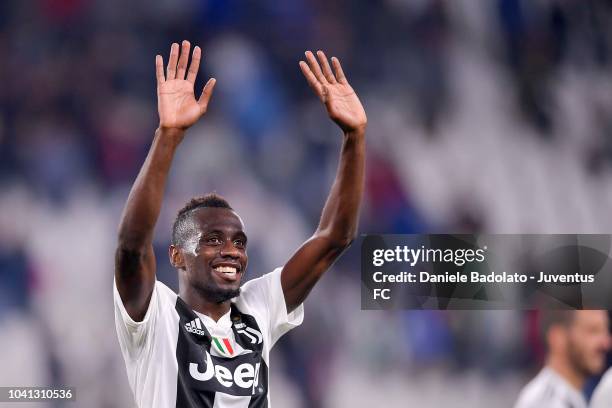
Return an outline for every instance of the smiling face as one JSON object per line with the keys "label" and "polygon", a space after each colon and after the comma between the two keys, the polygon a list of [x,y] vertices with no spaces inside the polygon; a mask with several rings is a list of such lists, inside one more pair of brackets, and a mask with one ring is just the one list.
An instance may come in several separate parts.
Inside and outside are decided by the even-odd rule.
{"label": "smiling face", "polygon": [[179,270],[179,279],[182,285],[188,285],[208,300],[217,303],[223,302],[239,295],[241,281],[246,269],[248,259],[246,249],[247,239],[242,221],[238,215],[231,209],[205,207],[194,210],[190,217],[191,224],[188,235],[182,244],[177,246],[171,245],[170,250],[171,263]]}

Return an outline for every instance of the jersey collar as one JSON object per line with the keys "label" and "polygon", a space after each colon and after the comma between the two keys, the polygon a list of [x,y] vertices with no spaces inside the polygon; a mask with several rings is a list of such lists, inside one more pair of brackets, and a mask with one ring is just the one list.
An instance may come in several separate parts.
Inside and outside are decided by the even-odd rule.
{"label": "jersey collar", "polygon": [[225,314],[216,322],[210,316],[206,315],[194,310],[194,312],[207,326],[212,327],[216,327],[224,329],[228,329],[232,326],[231,317],[231,307],[230,310]]}

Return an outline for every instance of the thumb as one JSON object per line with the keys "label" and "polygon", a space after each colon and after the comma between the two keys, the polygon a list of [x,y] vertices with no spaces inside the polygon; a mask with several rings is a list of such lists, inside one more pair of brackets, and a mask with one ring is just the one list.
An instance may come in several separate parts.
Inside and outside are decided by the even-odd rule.
{"label": "thumb", "polygon": [[216,83],[216,79],[214,78],[210,78],[205,85],[200,96],[200,97],[197,102],[201,107],[205,109],[207,106],[212,96],[213,91]]}

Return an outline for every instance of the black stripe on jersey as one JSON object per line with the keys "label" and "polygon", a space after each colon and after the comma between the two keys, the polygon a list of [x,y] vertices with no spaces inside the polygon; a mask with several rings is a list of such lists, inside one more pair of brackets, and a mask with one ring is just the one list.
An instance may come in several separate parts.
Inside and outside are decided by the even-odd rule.
{"label": "black stripe on jersey", "polygon": [[[250,315],[242,314],[233,303],[232,305],[231,313],[232,327],[236,341],[241,346],[246,349],[253,347],[262,355],[263,349],[263,341],[254,345],[251,343],[251,339],[247,336],[236,331],[236,323],[243,323],[248,327],[250,327],[260,332],[259,327],[254,317]],[[259,372],[259,386],[261,389],[261,393],[252,397],[248,407],[251,408],[267,408],[268,406],[267,394],[268,386],[268,368],[262,357]]]}
{"label": "black stripe on jersey", "polygon": [[178,365],[177,394],[176,406],[182,408],[213,407],[216,392],[240,396],[251,396],[249,407],[262,408],[267,408],[268,376],[268,368],[263,359],[263,342],[253,342],[251,337],[237,332],[235,324],[241,322],[248,327],[261,333],[254,317],[240,312],[233,303],[231,311],[232,326],[237,344],[252,352],[231,358],[212,356],[210,352],[212,338],[204,324],[200,333],[189,331],[185,328],[186,324],[198,318],[197,314],[190,309],[181,298],[177,296],[176,309],[179,316],[179,330],[176,355]]}
{"label": "black stripe on jersey", "polygon": [[184,367],[185,362],[190,361],[190,354],[194,352],[194,347],[203,348],[209,350],[212,339],[204,324],[201,328],[205,334],[204,336],[197,335],[187,332],[185,326],[190,322],[198,317],[184,302],[180,297],[177,297],[175,308],[179,316],[179,332],[177,344],[176,355],[178,367],[176,408],[194,408],[198,407],[205,408],[214,408],[215,391],[212,390],[208,391],[192,392],[185,377],[189,375],[189,370],[185,372]]}

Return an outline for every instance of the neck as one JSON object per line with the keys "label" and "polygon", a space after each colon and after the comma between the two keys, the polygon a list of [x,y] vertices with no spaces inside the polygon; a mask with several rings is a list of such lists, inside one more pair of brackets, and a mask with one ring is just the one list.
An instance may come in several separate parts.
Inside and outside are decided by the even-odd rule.
{"label": "neck", "polygon": [[561,377],[566,381],[578,391],[581,392],[586,380],[585,376],[573,367],[567,359],[556,356],[551,355],[548,359],[546,365],[557,373]]}
{"label": "neck", "polygon": [[193,287],[188,285],[183,285],[179,291],[179,295],[191,309],[210,317],[216,322],[217,321],[230,310],[231,305],[231,301],[227,300],[219,303],[215,302],[209,300]]}

